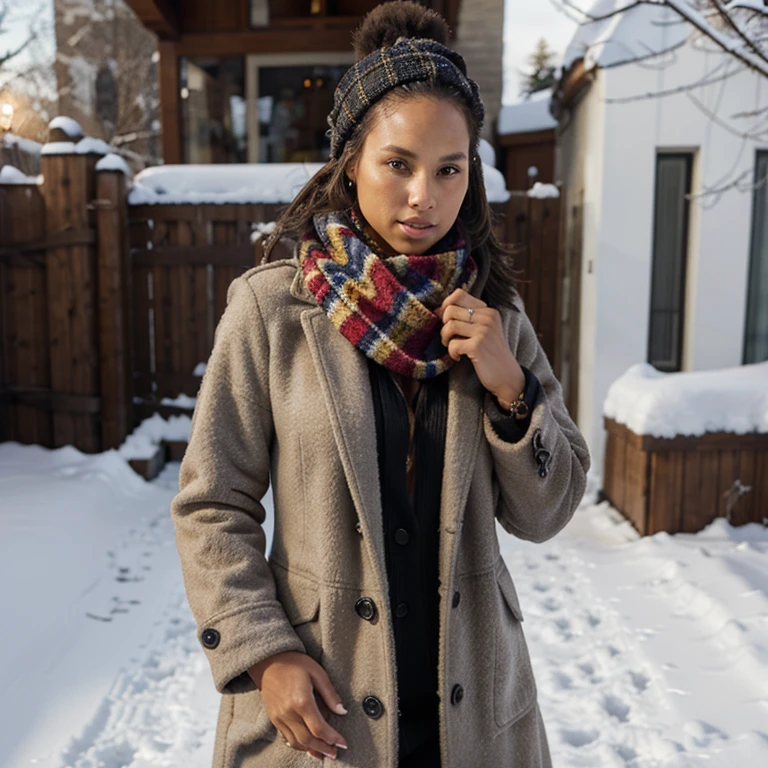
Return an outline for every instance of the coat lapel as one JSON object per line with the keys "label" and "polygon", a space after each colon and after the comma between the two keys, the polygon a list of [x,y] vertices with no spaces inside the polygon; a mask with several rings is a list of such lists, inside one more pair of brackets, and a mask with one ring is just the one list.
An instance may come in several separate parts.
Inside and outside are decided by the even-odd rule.
{"label": "coat lapel", "polygon": [[[365,539],[369,542],[371,558],[380,565],[380,574],[385,575],[385,558],[374,412],[366,357],[335,328],[305,286],[301,271],[297,270],[290,292],[295,297],[315,306],[301,313],[301,321],[320,385],[347,482],[361,521]],[[469,359],[464,357],[449,370],[446,440],[440,514],[442,531],[455,535],[462,520],[482,429],[483,388]],[[449,584],[456,536],[441,537],[441,578],[443,584]]]}

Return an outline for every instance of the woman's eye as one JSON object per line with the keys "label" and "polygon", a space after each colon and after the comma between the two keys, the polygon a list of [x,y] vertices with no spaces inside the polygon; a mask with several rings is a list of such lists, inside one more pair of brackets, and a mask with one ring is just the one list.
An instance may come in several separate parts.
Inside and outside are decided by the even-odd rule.
{"label": "woman's eye", "polygon": [[448,173],[442,175],[450,176],[460,172],[458,168],[456,167],[450,166],[452,167],[447,167],[442,169],[442,171],[452,171],[455,173]]}
{"label": "woman's eye", "polygon": [[[392,166],[393,168],[392,164],[399,164],[399,165],[404,167],[404,165],[403,161],[397,160],[393,160],[388,162],[391,168]],[[397,167],[399,168],[394,168],[394,170],[400,170],[403,168]]]}

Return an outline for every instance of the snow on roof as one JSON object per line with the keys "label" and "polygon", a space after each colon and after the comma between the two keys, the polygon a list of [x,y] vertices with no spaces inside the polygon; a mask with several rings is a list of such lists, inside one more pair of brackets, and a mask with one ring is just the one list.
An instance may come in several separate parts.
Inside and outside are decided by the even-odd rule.
{"label": "snow on roof", "polygon": [[[291,202],[304,185],[323,167],[323,163],[257,163],[253,164],[162,165],[145,169],[136,176],[127,200],[132,205],[206,203],[220,204],[233,203],[270,203],[275,204]],[[489,202],[505,202],[509,197],[503,173],[484,163],[483,167],[486,189]]]}
{"label": "snow on roof", "polygon": [[[637,434],[668,438],[678,435],[701,435],[707,432],[729,432],[739,434],[753,432],[768,433],[768,361],[722,369],[688,372],[662,373],[648,363],[635,364],[610,386],[603,408],[603,414],[625,425]],[[728,403],[726,408],[712,407],[712,403]]]}
{"label": "snow on roof", "polygon": [[95,166],[95,171],[120,171],[128,177],[132,177],[132,172],[122,157],[113,153],[108,153],[97,162]]}
{"label": "snow on roof", "polygon": [[42,182],[42,176],[35,177],[27,175],[12,165],[6,164],[0,170],[0,184],[14,185],[31,184],[38,184]]}
{"label": "snow on roof", "polygon": [[498,117],[498,134],[505,135],[553,129],[558,123],[550,112],[551,92],[547,90],[533,94],[530,98],[514,104],[502,106]]}
{"label": "snow on roof", "polygon": [[599,21],[586,21],[579,26],[564,55],[563,70],[568,70],[578,59],[583,59],[585,68],[589,70],[597,66],[605,68],[652,56],[679,46],[685,42],[692,29],[673,9],[656,4],[636,4],[631,0],[596,0],[586,13],[591,16],[599,17],[621,11]]}
{"label": "snow on roof", "polygon": [[61,130],[69,137],[73,139],[79,138],[83,136],[83,129],[74,119],[63,116],[58,116],[51,120],[48,126],[49,130],[57,129]]}

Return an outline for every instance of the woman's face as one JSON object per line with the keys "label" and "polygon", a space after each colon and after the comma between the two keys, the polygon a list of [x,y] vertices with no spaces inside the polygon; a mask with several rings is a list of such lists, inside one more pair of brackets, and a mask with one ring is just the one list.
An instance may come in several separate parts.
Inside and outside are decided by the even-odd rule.
{"label": "woman's face", "polygon": [[452,102],[443,99],[437,100],[426,97],[414,97],[382,106],[372,128],[366,137],[358,160],[346,173],[356,184],[358,205],[364,217],[394,254],[402,253],[412,255],[424,253],[450,230],[456,219],[468,188],[470,134],[464,115]]}

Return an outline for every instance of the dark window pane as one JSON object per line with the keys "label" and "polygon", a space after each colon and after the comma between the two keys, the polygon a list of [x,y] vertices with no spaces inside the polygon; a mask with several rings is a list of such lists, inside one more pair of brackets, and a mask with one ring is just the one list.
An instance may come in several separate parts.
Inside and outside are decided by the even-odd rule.
{"label": "dark window pane", "polygon": [[685,285],[689,203],[685,195],[690,193],[692,154],[658,154],[657,158],[656,173],[650,320],[648,352],[648,362],[660,370],[668,372],[680,370],[682,354]]}
{"label": "dark window pane", "polygon": [[260,67],[258,78],[259,99],[258,104],[259,126],[259,162],[327,162],[330,152],[330,141],[326,134],[329,128],[327,118],[333,106],[333,94],[338,81],[348,68],[348,64],[323,65]]}
{"label": "dark window pane", "polygon": [[758,151],[756,161],[755,184],[753,199],[751,245],[747,300],[747,309],[743,363],[755,363],[768,360],[768,180],[768,151]]}

